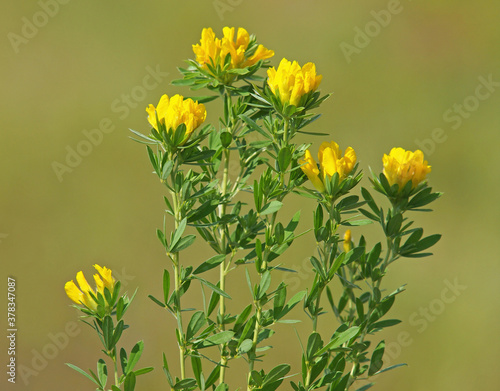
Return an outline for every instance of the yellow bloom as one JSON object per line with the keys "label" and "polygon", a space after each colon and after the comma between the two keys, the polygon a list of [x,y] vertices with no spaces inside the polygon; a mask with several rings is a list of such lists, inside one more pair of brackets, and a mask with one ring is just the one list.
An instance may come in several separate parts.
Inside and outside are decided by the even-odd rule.
{"label": "yellow bloom", "polygon": [[[78,305],[82,305],[82,304],[91,310],[95,311],[97,308],[97,304],[94,300],[91,295],[97,297],[97,293],[90,286],[84,276],[82,271],[79,271],[76,276],[78,286],[71,280],[65,284],[65,291],[69,298]],[[102,277],[96,274],[94,277],[97,287],[97,291],[103,295],[104,295],[104,288],[108,288],[111,294],[113,294],[113,292],[115,281],[111,274],[112,273],[110,269],[97,265],[93,265]]]}
{"label": "yellow bloom", "polygon": [[315,64],[310,62],[306,64],[301,68],[299,64],[295,61],[292,63],[283,57],[277,70],[273,67],[268,70],[268,84],[274,94],[279,93],[280,98],[282,103],[288,103],[295,106],[298,106],[303,95],[316,90],[319,86],[322,79],[322,75],[316,75],[316,69]]}
{"label": "yellow bloom", "polygon": [[412,181],[412,188],[414,188],[425,179],[427,174],[431,172],[431,168],[425,160],[422,151],[416,150],[415,152],[407,151],[402,148],[392,148],[389,155],[384,154],[383,159],[383,173],[387,179],[390,185],[398,184],[400,190],[410,181]]}
{"label": "yellow bloom", "polygon": [[316,163],[309,150],[306,150],[305,154],[303,159],[299,161],[301,168],[308,178],[313,184],[320,192],[324,192],[325,188],[322,181],[319,176],[320,172]]}
{"label": "yellow bloom", "polygon": [[259,45],[254,53],[250,56],[246,57],[246,52],[250,42],[250,37],[247,31],[243,28],[238,28],[236,40],[234,38],[235,32],[235,28],[223,27],[223,39],[216,38],[215,34],[211,28],[203,28],[200,43],[192,46],[194,52],[196,56],[196,60],[203,68],[207,68],[207,64],[223,64],[226,56],[230,54],[231,58],[230,69],[239,68],[244,68],[255,64],[260,60],[264,60],[274,56],[274,51],[269,50],[262,45]]}
{"label": "yellow bloom", "polygon": [[319,149],[318,156],[320,168],[319,170],[309,150],[306,150],[304,157],[299,163],[302,164],[301,168],[319,192],[325,192],[324,180],[327,176],[330,178],[337,172],[340,180],[344,179],[353,169],[356,162],[356,155],[353,149],[349,146],[346,150],[344,156],[342,156],[342,152],[337,143],[333,142],[323,142]]}
{"label": "yellow bloom", "polygon": [[94,268],[99,272],[100,276],[98,274],[94,274],[94,278],[97,287],[97,291],[104,295],[104,288],[108,288],[108,289],[112,295],[113,293],[115,283],[115,279],[112,276],[112,271],[106,267],[102,267],[96,264]]}
{"label": "yellow bloom", "polygon": [[171,132],[176,130],[178,126],[184,123],[186,126],[186,137],[184,141],[186,141],[194,130],[206,120],[206,114],[205,105],[195,102],[191,99],[184,99],[183,96],[177,94],[170,98],[166,95],[162,96],[156,108],[151,103],[146,109],[148,116],[148,122],[158,131],[157,116],[160,123],[165,124],[167,131]]}
{"label": "yellow bloom", "polygon": [[352,250],[351,231],[349,228],[345,233],[344,236],[343,246],[344,250],[346,253]]}

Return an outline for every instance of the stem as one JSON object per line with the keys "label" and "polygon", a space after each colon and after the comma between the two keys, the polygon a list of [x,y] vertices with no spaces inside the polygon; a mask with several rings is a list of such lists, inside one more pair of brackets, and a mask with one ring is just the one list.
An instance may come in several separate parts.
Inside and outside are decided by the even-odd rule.
{"label": "stem", "polygon": [[254,369],[255,358],[256,354],[256,349],[258,340],[258,336],[260,332],[260,325],[262,309],[259,302],[255,300],[254,304],[256,305],[256,322],[254,330],[253,343],[251,351],[251,355],[249,355],[249,371],[247,381],[247,390],[249,391],[251,390],[250,385],[251,373]]}
{"label": "stem", "polygon": [[307,367],[307,373],[305,383],[304,385],[306,389],[308,389],[310,385],[311,375],[311,369],[312,369],[309,363],[309,362],[306,363]]}
{"label": "stem", "polygon": [[286,146],[288,145],[289,129],[289,120],[290,119],[286,118],[284,120],[284,133],[283,140],[284,146]]}
{"label": "stem", "polygon": [[119,387],[119,380],[117,364],[116,355],[116,347],[112,352],[108,352],[109,357],[112,359],[114,368],[114,374],[115,386],[118,387]]}
{"label": "stem", "polygon": [[[179,331],[182,340],[179,344],[179,356],[181,375],[181,380],[185,379],[185,359],[184,338],[180,295],[180,289],[182,284],[180,260],[180,254],[177,252],[173,254],[174,279],[176,296],[176,303],[175,307],[176,311],[176,317]],[[180,209],[180,202],[179,195],[175,191],[171,191],[172,198],[173,202],[175,226],[176,230],[181,222]]]}
{"label": "stem", "polygon": [[[225,197],[227,192],[228,180],[229,173],[230,151],[227,147],[224,150],[224,160],[225,158],[223,172],[221,192],[223,197]],[[225,367],[227,363],[226,350],[226,344],[221,345],[220,357],[221,367],[219,377],[219,382],[220,384],[224,383],[225,375]],[[222,331],[225,329],[224,321],[225,315],[225,298],[221,294],[219,301],[219,305],[220,327]],[[227,270],[226,259],[220,264],[220,286],[221,290],[225,291],[225,279]],[[219,229],[221,251],[225,254],[226,250],[226,237],[225,228],[223,227]],[[222,218],[226,213],[226,204],[225,200],[219,206],[219,218]]]}

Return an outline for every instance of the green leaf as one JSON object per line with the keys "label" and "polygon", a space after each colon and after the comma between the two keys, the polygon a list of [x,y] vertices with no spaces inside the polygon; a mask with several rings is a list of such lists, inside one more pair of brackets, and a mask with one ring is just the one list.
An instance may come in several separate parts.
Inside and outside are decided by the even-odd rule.
{"label": "green leaf", "polygon": [[118,342],[121,336],[124,329],[124,324],[123,320],[120,320],[117,325],[115,329],[113,334],[112,345],[111,347],[114,348]]}
{"label": "green leaf", "polygon": [[333,263],[333,264],[329,271],[329,277],[332,278],[333,276],[337,271],[344,263],[345,259],[345,253],[341,253],[335,260]]}
{"label": "green leaf", "polygon": [[197,267],[193,273],[194,274],[200,274],[212,269],[216,267],[221,264],[224,260],[226,256],[227,255],[221,254],[220,255],[216,255],[207,260]]}
{"label": "green leaf", "polygon": [[218,365],[216,365],[210,374],[205,383],[206,390],[216,382],[219,378],[220,368],[222,368]]}
{"label": "green leaf", "polygon": [[170,276],[169,272],[165,269],[164,268],[163,280],[163,284],[164,302],[166,306],[168,303],[168,299],[170,291]]}
{"label": "green leaf", "polygon": [[336,349],[353,338],[360,332],[360,328],[356,326],[348,329],[340,333],[332,338],[321,350],[317,352],[317,355],[320,355],[330,350]]}
{"label": "green leaf", "polygon": [[166,375],[169,384],[172,388],[174,385],[174,383],[173,378],[169,370],[169,368],[165,353],[163,353],[163,369]]}
{"label": "green leaf", "polygon": [[395,296],[390,296],[381,301],[380,303],[373,312],[370,318],[370,323],[376,322],[376,321],[384,316],[390,309],[394,303],[395,299]]}
{"label": "green leaf", "polygon": [[238,349],[241,355],[242,354],[246,353],[252,349],[253,345],[253,341],[250,339],[245,339],[239,344]]}
{"label": "green leaf", "polygon": [[237,317],[234,325],[233,330],[237,333],[243,325],[248,318],[252,310],[252,304],[249,304]]}
{"label": "green leaf", "polygon": [[[179,224],[172,236],[170,247],[171,249],[176,246],[177,242],[181,239],[183,233],[184,233],[187,223],[187,219],[185,217]],[[173,252],[172,250],[169,252]]]}
{"label": "green leaf", "polygon": [[259,127],[253,120],[248,117],[244,115],[240,115],[240,118],[247,124],[250,129],[256,131],[265,137],[269,139],[271,139],[270,138],[269,134]]}
{"label": "green leaf", "polygon": [[398,213],[395,215],[388,221],[386,231],[388,236],[394,236],[398,234],[401,228],[402,223],[403,221],[403,217],[401,213]]}
{"label": "green leaf", "polygon": [[148,295],[149,298],[154,302],[163,308],[167,307],[165,306],[167,305],[163,303],[157,299],[153,296],[152,295]]}
{"label": "green leaf", "polygon": [[193,314],[189,323],[187,327],[186,333],[186,337],[187,341],[190,341],[202,327],[206,324],[206,320],[205,315],[203,311],[198,311]]}
{"label": "green leaf", "polygon": [[197,383],[195,379],[191,378],[187,378],[177,382],[174,386],[174,390],[182,390],[190,388],[196,387]]}
{"label": "green leaf", "polygon": [[160,176],[163,181],[166,181],[167,179],[170,175],[172,171],[174,164],[174,163],[171,159],[164,164],[162,169],[161,176]]}
{"label": "green leaf", "polygon": [[146,367],[138,370],[134,371],[134,374],[137,376],[148,373],[154,370],[154,367]]}
{"label": "green leaf", "polygon": [[365,252],[365,248],[363,247],[355,247],[347,253],[345,259],[344,264],[346,264],[346,265],[350,263],[358,260]]}
{"label": "green leaf", "polygon": [[403,363],[401,364],[399,364],[388,367],[381,370],[374,374],[375,375],[377,375],[386,372],[390,370],[404,366],[407,366],[407,364]]}
{"label": "green leaf", "polygon": [[260,212],[260,215],[264,215],[271,214],[278,211],[283,205],[284,204],[278,201],[272,201],[263,206]]}
{"label": "green leaf", "polygon": [[141,341],[137,342],[132,349],[132,350],[129,357],[126,368],[126,372],[127,374],[131,373],[131,372],[137,363],[141,356],[144,348],[144,343],[141,339]]}
{"label": "green leaf", "polygon": [[233,338],[234,334],[234,332],[230,331],[222,331],[222,332],[212,335],[206,338],[205,338],[204,342],[210,344],[206,346],[225,344],[228,342]]}
{"label": "green leaf", "polygon": [[440,240],[442,235],[438,234],[434,234],[436,235],[431,235],[422,239],[415,245],[417,253],[418,252],[428,249],[434,245]]}
{"label": "green leaf", "polygon": [[154,169],[158,176],[158,165],[156,156],[152,150],[148,145],[147,147],[148,155],[150,159],[152,165]]}
{"label": "green leaf", "polygon": [[94,383],[99,387],[101,387],[101,386],[98,381],[84,371],[78,367],[72,364],[68,363],[66,363],[67,366],[73,369],[86,377]]}
{"label": "green leaf", "polygon": [[316,352],[318,352],[323,346],[323,342],[320,335],[319,334],[314,332],[309,336],[306,351],[306,358],[310,363],[316,356]]}
{"label": "green leaf", "polygon": [[278,161],[279,169],[281,172],[285,172],[290,164],[292,159],[292,154],[289,146],[285,146],[279,151],[278,156]]}
{"label": "green leaf", "polygon": [[257,299],[261,299],[265,294],[269,288],[271,283],[271,275],[268,269],[262,274],[262,276],[261,280],[259,284],[258,295]]}
{"label": "green leaf", "polygon": [[124,348],[121,348],[120,351],[120,363],[121,365],[122,371],[126,376],[126,370],[127,360],[128,362],[127,354]]}
{"label": "green leaf", "polygon": [[188,97],[191,99],[196,102],[201,103],[207,103],[216,99],[220,96],[217,95],[212,95],[214,96],[198,96]]}
{"label": "green leaf", "polygon": [[382,250],[382,246],[380,242],[378,242],[372,249],[368,255],[367,259],[367,263],[374,267],[378,264],[380,256]]}
{"label": "green leaf", "polygon": [[123,297],[120,297],[120,299],[118,301],[116,309],[116,316],[117,320],[120,320],[122,317],[125,306],[124,302]]}
{"label": "green leaf", "polygon": [[216,388],[215,391],[228,391],[229,389],[228,385],[224,383],[219,384]]}
{"label": "green leaf", "polygon": [[290,365],[286,364],[282,364],[275,367],[266,375],[264,379],[263,386],[280,380],[289,372],[291,368]]}
{"label": "green leaf", "polygon": [[195,377],[199,388],[202,389],[202,365],[200,357],[192,355],[191,358],[193,373]]}
{"label": "green leaf", "polygon": [[363,386],[357,389],[356,391],[365,391],[372,387],[372,386],[376,384],[374,383],[370,383],[368,384]]}
{"label": "green leaf", "polygon": [[103,321],[102,324],[102,333],[104,340],[105,346],[108,351],[112,349],[113,335],[113,322],[110,316],[105,316]]}
{"label": "green leaf", "polygon": [[277,319],[281,319],[283,317],[289,312],[303,299],[306,294],[306,291],[300,291],[291,298],[283,309],[280,313],[281,314],[275,314],[275,318]]}
{"label": "green leaf", "polygon": [[286,300],[286,285],[282,282],[278,287],[275,294],[273,302],[273,312],[275,316],[281,312],[285,304]]}
{"label": "green leaf", "polygon": [[226,131],[220,134],[221,143],[224,148],[228,148],[232,141],[232,134]]}
{"label": "green leaf", "polygon": [[206,280],[202,278],[197,276],[193,276],[193,278],[198,280],[203,284],[215,292],[219,295],[225,297],[229,299],[231,299],[231,297],[225,292],[218,287]]}
{"label": "green leaf", "polygon": [[104,360],[100,358],[97,364],[97,372],[98,378],[100,383],[103,388],[106,386],[108,374],[107,371],[107,367]]}
{"label": "green leaf", "polygon": [[179,240],[174,247],[171,243],[171,247],[170,252],[172,253],[176,253],[181,251],[193,244],[196,238],[196,235],[187,235]]}
{"label": "green leaf", "polygon": [[394,319],[389,319],[374,323],[369,327],[369,332],[376,329],[382,329],[388,327],[394,326],[402,322],[400,321],[402,320]]}
{"label": "green leaf", "polygon": [[325,282],[328,281],[328,276],[327,276],[322,264],[320,262],[316,257],[312,256],[311,255],[310,261],[316,272],[320,276],[321,280]]}
{"label": "green leaf", "polygon": [[371,376],[378,372],[382,367],[383,365],[383,357],[385,349],[385,341],[381,341],[377,346],[372,354],[372,356],[370,362],[370,368],[369,366],[368,376]]}

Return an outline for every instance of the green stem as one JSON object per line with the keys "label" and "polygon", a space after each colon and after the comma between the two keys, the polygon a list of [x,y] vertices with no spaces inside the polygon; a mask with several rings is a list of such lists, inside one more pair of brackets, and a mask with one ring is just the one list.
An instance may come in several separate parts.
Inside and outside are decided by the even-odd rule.
{"label": "green stem", "polygon": [[[224,160],[225,158],[223,173],[221,191],[223,197],[226,197],[229,173],[230,151],[227,147],[224,150]],[[220,357],[221,367],[219,377],[220,385],[225,381],[225,367],[227,363],[226,344],[221,345]],[[219,301],[219,314],[221,322],[220,325],[221,330],[225,329],[224,321],[225,315],[225,297],[221,295]],[[220,264],[220,286],[221,290],[225,291],[225,283],[227,270],[226,259]],[[226,251],[226,236],[225,227],[219,228],[220,240],[220,247],[224,255]],[[226,204],[225,200],[219,206],[219,218],[222,218],[226,213]]]}
{"label": "green stem", "polygon": [[118,387],[119,387],[119,379],[117,363],[116,356],[116,347],[112,352],[108,352],[109,357],[112,359],[114,368],[114,374],[115,386]]}
{"label": "green stem", "polygon": [[258,336],[260,332],[260,325],[261,319],[262,309],[259,302],[255,301],[254,303],[256,307],[256,321],[253,338],[253,343],[251,351],[251,355],[249,357],[249,371],[247,379],[247,390],[250,391],[251,389],[250,385],[251,373],[254,369],[254,365],[255,361],[257,344],[258,340]]}
{"label": "green stem", "polygon": [[[185,357],[184,338],[182,316],[182,311],[180,295],[180,291],[182,283],[180,259],[180,254],[177,252],[173,254],[174,279],[176,299],[176,303],[175,307],[176,311],[176,317],[179,331],[182,340],[179,346],[179,356],[181,375],[181,380],[185,379]],[[175,229],[177,229],[181,221],[180,206],[181,201],[178,194],[174,191],[171,191],[174,211]]]}
{"label": "green stem", "polygon": [[312,369],[309,363],[309,362],[306,363],[307,367],[307,371],[305,383],[304,385],[306,389],[308,389],[310,385],[311,377],[311,371]]}
{"label": "green stem", "polygon": [[283,140],[284,146],[286,146],[288,145],[289,131],[289,120],[290,119],[286,118],[284,120],[284,131]]}

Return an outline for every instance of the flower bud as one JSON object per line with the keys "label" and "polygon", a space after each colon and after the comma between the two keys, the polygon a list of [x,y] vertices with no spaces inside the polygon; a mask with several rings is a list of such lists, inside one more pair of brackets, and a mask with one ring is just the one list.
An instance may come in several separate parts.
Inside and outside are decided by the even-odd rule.
{"label": "flower bud", "polygon": [[353,244],[351,240],[351,230],[349,229],[345,231],[343,244],[344,252],[348,253],[351,249],[352,251]]}

